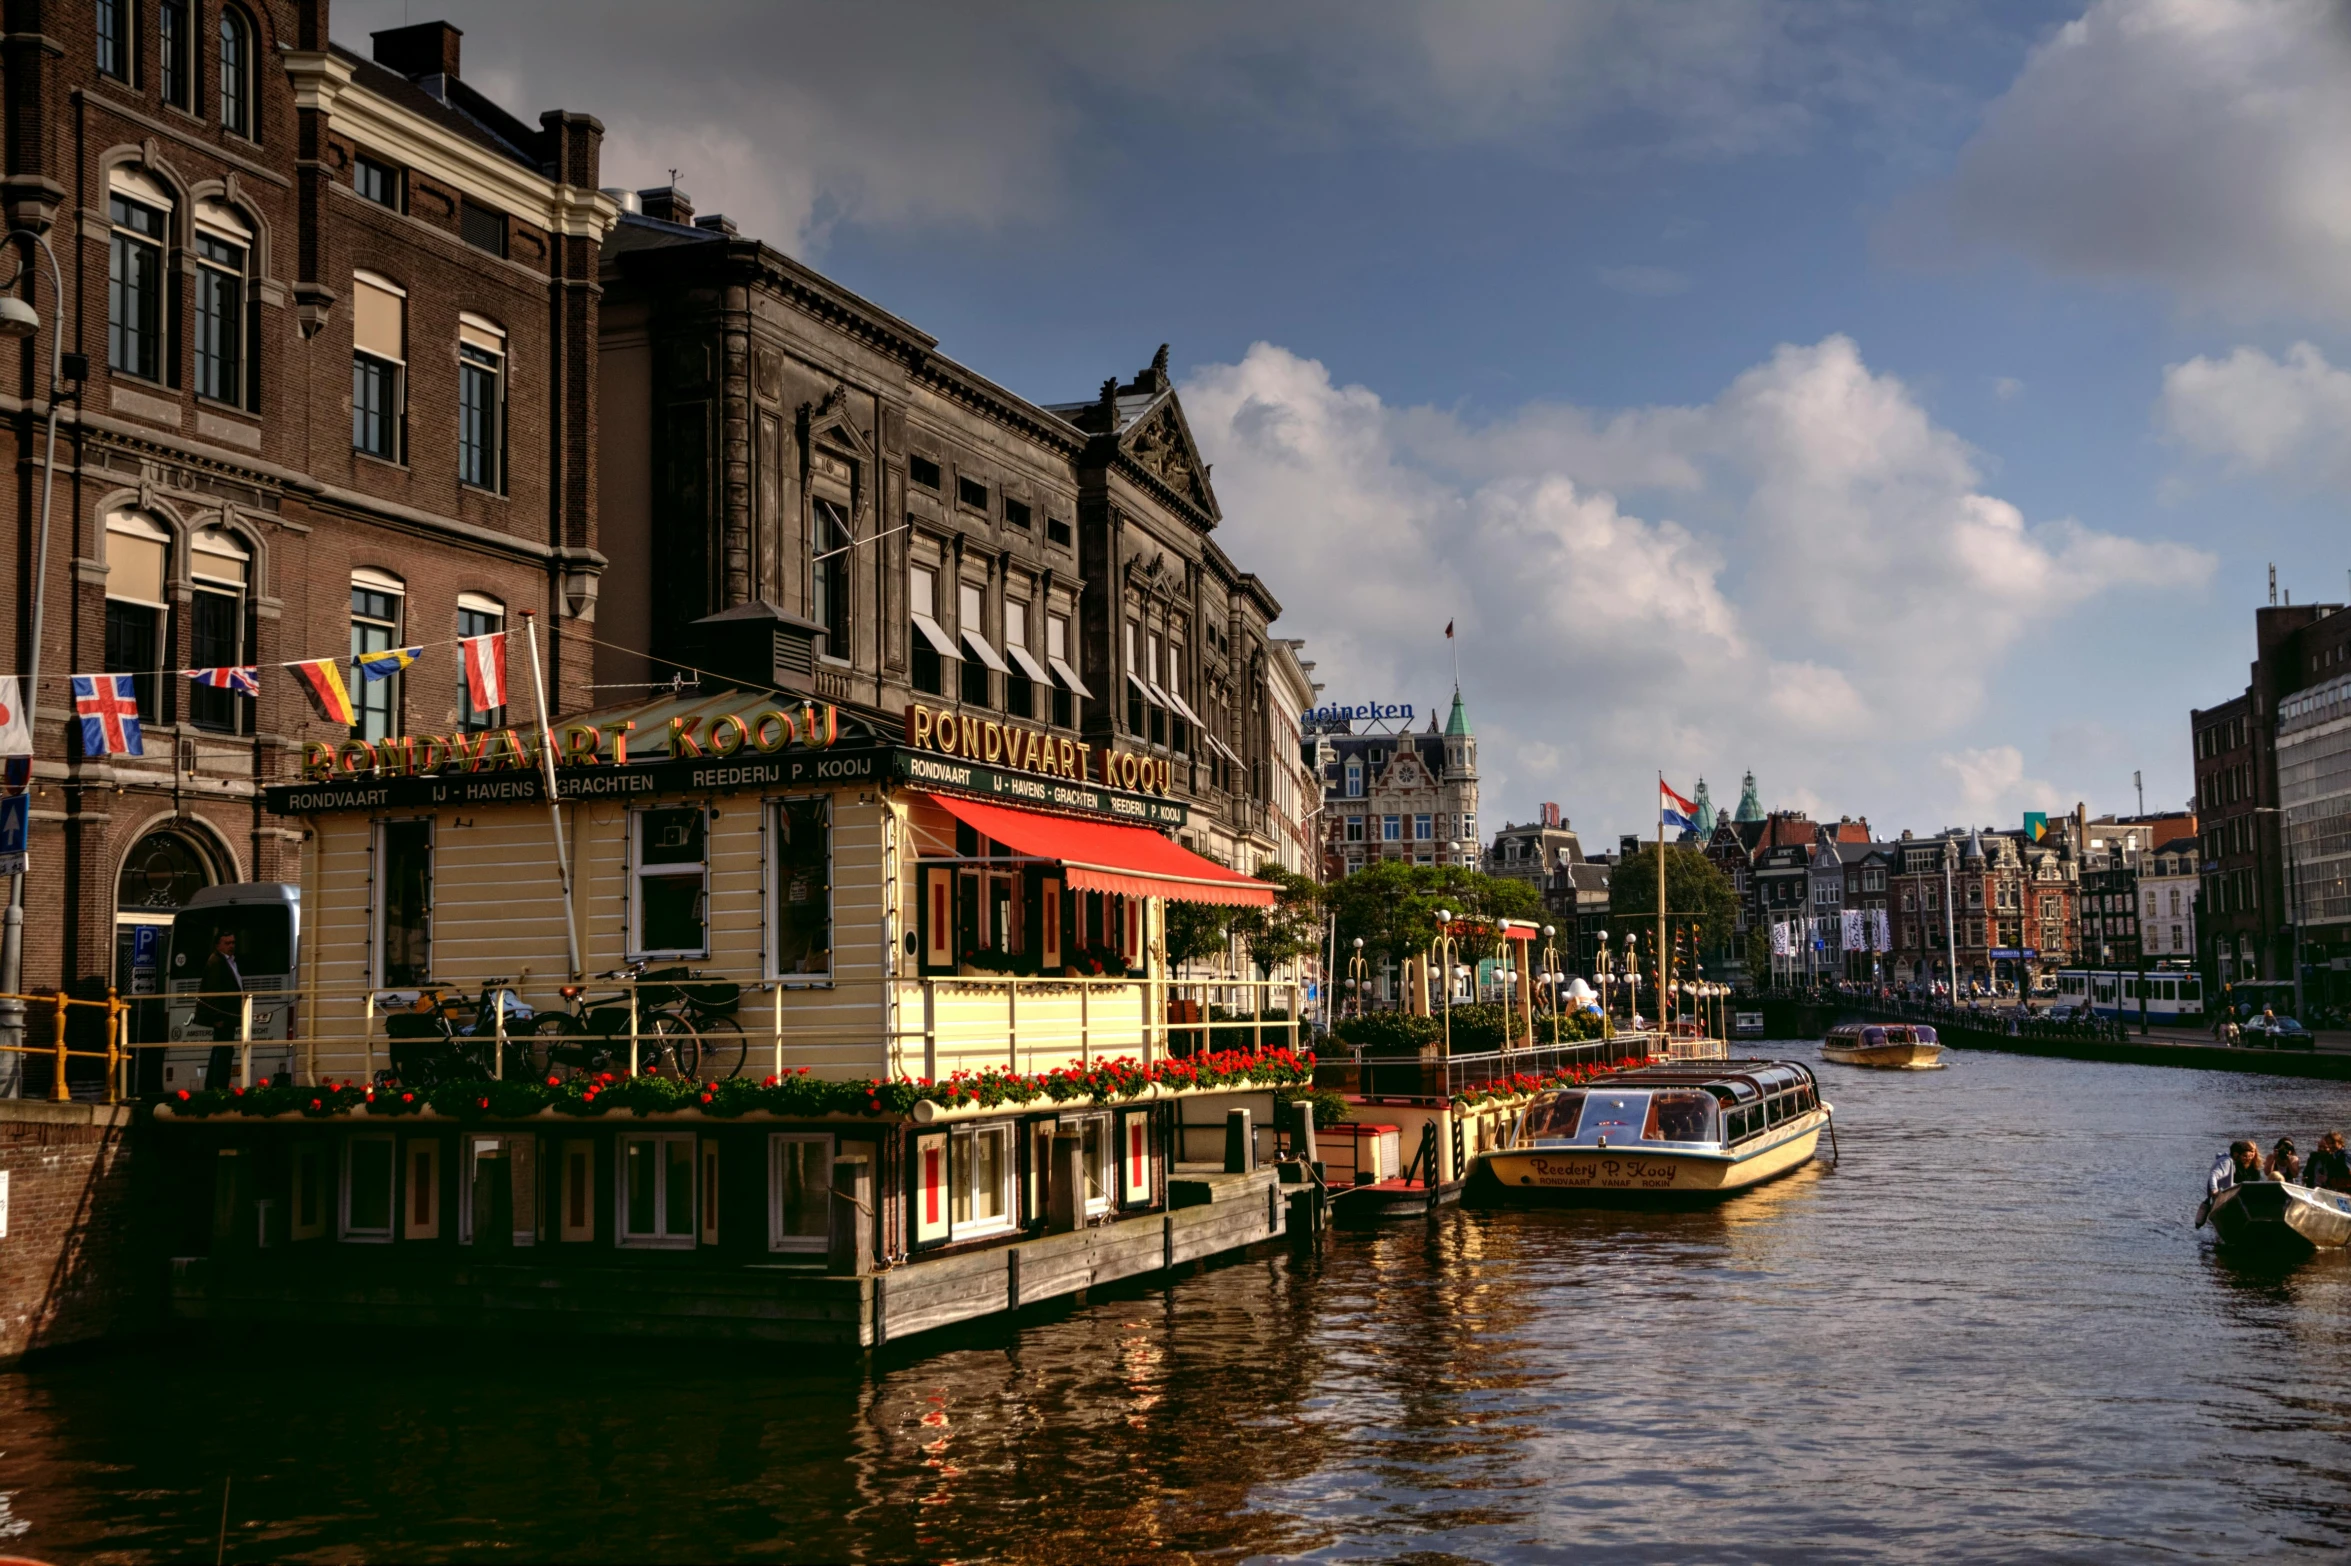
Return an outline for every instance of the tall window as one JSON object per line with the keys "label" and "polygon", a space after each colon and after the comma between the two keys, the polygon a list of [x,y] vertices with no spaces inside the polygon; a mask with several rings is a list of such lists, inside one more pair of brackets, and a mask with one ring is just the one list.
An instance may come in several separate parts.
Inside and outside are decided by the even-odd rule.
{"label": "tall window", "polygon": [[433,896],[431,819],[388,820],[381,824],[376,884],[379,953],[377,983],[388,986],[415,984],[430,975],[430,907]]}
{"label": "tall window", "polygon": [[1362,764],[1359,758],[1349,758],[1345,768],[1345,796],[1351,798],[1363,797],[1364,781]]}
{"label": "tall window", "polygon": [[[504,606],[497,600],[469,593],[461,593],[458,600],[457,633],[460,638],[488,635],[504,630]],[[480,709],[472,705],[471,692],[460,666],[457,679],[457,706],[460,728],[468,731],[503,726],[505,722],[504,708]]]}
{"label": "tall window", "polygon": [[[246,662],[246,599],[250,562],[249,550],[233,535],[216,527],[198,532],[191,542],[190,659],[193,666],[206,668],[241,665]],[[241,732],[249,698],[234,690],[198,684],[190,689],[191,720],[196,726],[218,732]]]}
{"label": "tall window", "polygon": [[161,98],[164,103],[184,110],[190,108],[191,71],[189,54],[192,37],[187,0],[161,0],[158,16],[158,36]]}
{"label": "tall window", "polygon": [[[353,575],[351,591],[351,655],[354,660],[400,645],[404,587],[397,579],[379,573],[362,571]],[[345,680],[354,682],[351,692],[357,710],[354,737],[372,741],[393,737],[399,706],[399,688],[405,676],[395,673],[375,681],[367,681],[354,671],[345,670]]]}
{"label": "tall window", "polygon": [[[164,288],[162,243],[166,216],[160,205],[136,200],[118,190],[110,195],[110,258],[108,308],[108,361],[110,369],[153,380],[160,378]],[[117,181],[133,181],[160,196],[162,190],[140,177],[117,174]]]}
{"label": "tall window", "polygon": [[195,369],[198,395],[242,406],[245,402],[244,347],[247,334],[245,276],[252,232],[233,210],[217,202],[202,202],[196,208]]}
{"label": "tall window", "polygon": [[1124,626],[1124,647],[1127,687],[1127,729],[1138,736],[1146,730],[1148,699],[1139,663],[1140,628],[1135,622],[1129,621]]}
{"label": "tall window", "polygon": [[692,1248],[697,1231],[696,1137],[690,1133],[659,1133],[619,1137],[618,1239],[621,1245],[666,1248]]}
{"label": "tall window", "polygon": [[461,313],[459,331],[460,479],[468,485],[502,492],[504,487],[503,457],[505,336],[503,331],[479,317]]}
{"label": "tall window", "polygon": [[1036,666],[1028,647],[1028,604],[1008,597],[1004,606],[1004,634],[1005,648],[1011,667],[1006,677],[1004,709],[1008,714],[1024,718],[1033,717],[1035,685],[1044,678],[1041,670],[1032,673]]}
{"label": "tall window", "polygon": [[352,402],[354,448],[389,461],[402,460],[404,409],[405,291],[374,274],[356,273],[353,280],[353,317],[354,351]]}
{"label": "tall window", "polygon": [[1166,743],[1168,738],[1167,728],[1168,718],[1167,706],[1159,680],[1161,661],[1161,641],[1155,631],[1147,636],[1143,679],[1152,697],[1149,719],[1149,740],[1156,745]]}
{"label": "tall window", "polygon": [[915,566],[909,570],[910,645],[912,685],[918,691],[935,695],[944,694],[942,660],[955,661],[959,655],[954,644],[937,621],[937,574],[927,567]]}
{"label": "tall window", "polygon": [[1071,729],[1077,726],[1076,699],[1086,693],[1069,661],[1068,619],[1064,616],[1048,615],[1046,623],[1048,665],[1055,678],[1052,700],[1051,722],[1057,726]]}
{"label": "tall window", "polygon": [[233,7],[225,7],[221,15],[219,35],[220,63],[219,105],[221,125],[227,130],[249,138],[254,134],[252,91],[252,64],[251,27],[244,15]]}
{"label": "tall window", "polygon": [[829,976],[832,971],[832,860],[828,798],[819,797],[777,803],[771,823],[776,897],[775,971],[782,977]]}
{"label": "tall window", "polygon": [[95,7],[96,63],[100,73],[125,81],[130,79],[132,54],[130,33],[131,13],[127,0],[97,0]]}
{"label": "tall window", "polygon": [[363,198],[396,211],[404,209],[402,169],[364,154],[355,156],[353,173],[354,189]]}
{"label": "tall window", "polygon": [[700,956],[706,953],[705,899],[707,870],[705,851],[706,816],[701,805],[641,810],[633,815],[637,830],[633,952],[642,956]]}
{"label": "tall window", "polygon": [[828,1134],[780,1133],[771,1135],[770,1250],[822,1251],[826,1246],[830,1220],[830,1179],[834,1139]]}
{"label": "tall window", "polygon": [[834,658],[848,657],[849,561],[849,531],[843,507],[821,497],[812,502],[811,550],[812,617],[826,629],[826,653]]}
{"label": "tall window", "polygon": [[959,586],[958,630],[963,648],[971,655],[962,661],[961,698],[965,704],[984,706],[989,704],[991,666],[1001,667],[1001,661],[987,637],[984,610],[984,593],[981,587],[962,582]]}
{"label": "tall window", "polygon": [[134,673],[138,705],[142,722],[162,722],[160,673],[166,643],[165,632],[171,534],[157,522],[140,512],[116,512],[109,516],[106,526],[107,564],[104,663],[106,673]]}

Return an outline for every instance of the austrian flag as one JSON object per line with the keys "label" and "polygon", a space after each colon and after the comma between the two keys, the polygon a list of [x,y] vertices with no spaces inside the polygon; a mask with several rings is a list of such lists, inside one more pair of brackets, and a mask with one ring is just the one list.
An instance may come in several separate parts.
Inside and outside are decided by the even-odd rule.
{"label": "austrian flag", "polygon": [[488,712],[506,706],[506,675],[505,632],[498,632],[459,640],[461,665],[471,706],[478,712]]}

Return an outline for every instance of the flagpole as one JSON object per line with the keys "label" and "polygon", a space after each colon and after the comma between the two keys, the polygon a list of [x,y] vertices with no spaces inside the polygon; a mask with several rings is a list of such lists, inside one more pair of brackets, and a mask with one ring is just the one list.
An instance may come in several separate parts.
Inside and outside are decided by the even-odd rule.
{"label": "flagpole", "polygon": [[[1658,1020],[1661,1030],[1665,1021],[1666,992],[1665,987],[1666,963],[1665,950],[1666,928],[1666,878],[1664,854],[1662,798],[1661,798],[1657,829],[1658,900],[1656,968],[1658,979]],[[1661,797],[1664,789],[1661,771],[1658,775],[1659,792]]]}
{"label": "flagpole", "polygon": [[577,979],[583,974],[573,901],[573,887],[561,825],[552,734],[546,719],[546,705],[536,633],[535,610],[522,610],[531,665],[535,714],[552,832],[561,883],[570,977]]}

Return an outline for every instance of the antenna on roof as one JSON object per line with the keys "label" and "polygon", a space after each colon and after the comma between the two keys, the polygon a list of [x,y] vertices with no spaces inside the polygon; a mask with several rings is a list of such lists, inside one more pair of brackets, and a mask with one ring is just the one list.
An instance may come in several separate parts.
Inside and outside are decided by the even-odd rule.
{"label": "antenna on roof", "polygon": [[2278,606],[2278,598],[2277,575],[2275,566],[2273,562],[2268,566],[2269,589],[2269,604],[2273,607]]}

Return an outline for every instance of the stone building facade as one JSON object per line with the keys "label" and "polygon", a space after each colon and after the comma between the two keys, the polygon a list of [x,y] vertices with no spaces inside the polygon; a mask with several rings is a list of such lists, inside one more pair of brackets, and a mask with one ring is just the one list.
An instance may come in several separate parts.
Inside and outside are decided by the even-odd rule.
{"label": "stone building facade", "polygon": [[[539,616],[554,705],[584,703],[590,665],[564,634],[589,622],[602,562],[595,535],[597,255],[617,208],[597,191],[601,127],[588,116],[554,111],[526,123],[466,83],[457,28],[433,22],[376,34],[371,58],[329,43],[326,0],[245,0],[204,8],[105,1],[18,7],[0,49],[9,99],[1,193],[12,225],[44,233],[65,276],[61,303],[38,256],[9,285],[40,313],[39,333],[0,346],[11,549],[0,563],[0,632],[29,671],[37,602],[43,620],[22,972],[25,987],[143,985],[134,936],[208,882],[297,879],[300,830],[263,816],[259,788],[292,773],[303,741],[446,731],[463,723],[452,644],[462,628]],[[416,667],[370,689],[351,734],[318,720],[279,661],[351,655],[361,634],[429,649]],[[105,671],[135,675],[144,755],[82,754],[68,677]],[[40,582],[44,431],[55,345],[69,355],[59,397],[54,494]],[[193,687],[179,669],[258,665],[259,696]]]}
{"label": "stone building facade", "polygon": [[1483,857],[1477,827],[1478,778],[1475,737],[1458,689],[1441,731],[1433,712],[1426,732],[1321,734],[1324,823],[1321,837],[1325,880],[1335,879],[1386,860],[1422,865],[1477,864]]}
{"label": "stone building facade", "polygon": [[1091,400],[1046,405],[1023,398],[940,353],[934,338],[664,187],[633,196],[603,255],[600,522],[606,553],[649,565],[609,580],[600,598],[596,680],[609,691],[686,678],[770,684],[858,709],[892,736],[910,702],[1023,721],[1056,736],[1163,760],[1192,817],[1181,841],[1218,862],[1252,872],[1298,830],[1282,781],[1295,782],[1297,682],[1269,629],[1281,607],[1263,583],[1228,558],[1214,536],[1222,514],[1167,372],[1166,348],[1131,379],[1109,378]]}

